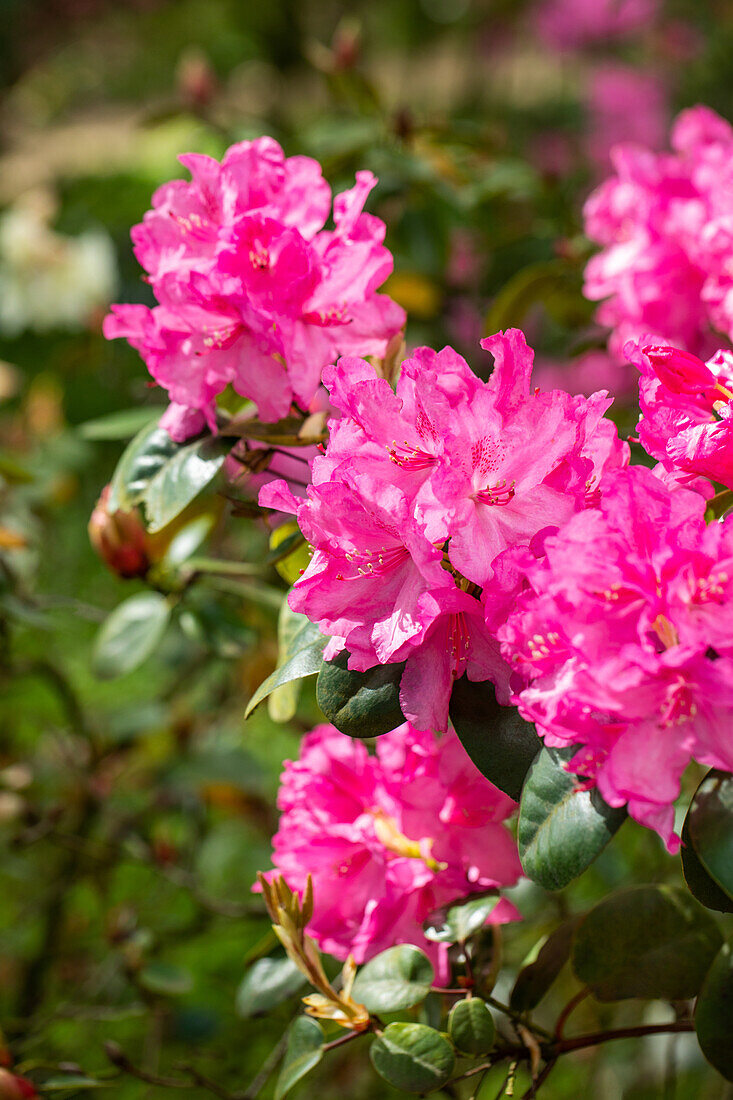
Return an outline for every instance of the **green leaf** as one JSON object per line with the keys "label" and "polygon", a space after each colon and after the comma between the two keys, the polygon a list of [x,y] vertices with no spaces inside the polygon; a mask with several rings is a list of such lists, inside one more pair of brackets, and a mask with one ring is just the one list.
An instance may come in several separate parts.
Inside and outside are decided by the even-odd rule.
{"label": "green leaf", "polygon": [[231,441],[221,437],[204,436],[181,444],[175,443],[164,429],[154,426],[145,428],[135,436],[123,454],[112,478],[107,508],[111,513],[118,509],[129,510],[140,503],[144,506],[149,530],[155,532],[163,528],[185,509],[215,477],[232,445]]}
{"label": "green leaf", "polygon": [[302,622],[290,641],[289,651],[290,655],[258,688],[247,704],[245,719],[249,717],[257,706],[280,685],[317,673],[323,664],[322,652],[328,640],[322,633],[317,626],[302,616]]}
{"label": "green leaf", "polygon": [[239,986],[236,996],[236,1010],[239,1016],[248,1018],[270,1010],[295,994],[305,986],[305,980],[300,970],[287,956],[261,958],[250,967]]}
{"label": "green leaf", "polygon": [[118,510],[128,511],[140,503],[150,480],[178,450],[179,445],[174,442],[166,430],[152,424],[141,429],[124,450],[111,479],[107,507],[111,514]]}
{"label": "green leaf", "polygon": [[708,872],[698,856],[691,841],[689,829],[690,812],[687,813],[681,832],[682,845],[680,851],[683,875],[691,894],[707,908],[724,913],[733,912],[733,901],[729,896],[717,883]]}
{"label": "green leaf", "polygon": [[370,1013],[392,1012],[411,1007],[425,999],[434,980],[434,970],[428,958],[415,945],[401,944],[388,949],[374,957],[360,969],[354,983],[352,994],[355,1001],[364,1005]]}
{"label": "green leaf", "polygon": [[189,971],[175,965],[157,961],[147,964],[140,973],[138,979],[139,983],[149,992],[162,996],[179,996],[190,992],[193,986],[192,976]]}
{"label": "green leaf", "polygon": [[92,668],[97,677],[104,679],[112,679],[129,673],[145,661],[156,649],[164,633],[171,614],[171,608],[166,598],[158,592],[147,591],[136,594],[121,603],[110,613],[97,634],[92,655]]}
{"label": "green leaf", "polygon": [[442,923],[433,927],[428,926],[425,930],[426,937],[434,942],[457,943],[463,943],[482,928],[485,924],[488,917],[500,899],[496,893],[471,899],[466,902],[450,907]]}
{"label": "green leaf", "polygon": [[686,822],[690,842],[703,867],[730,899],[733,899],[733,778],[730,774],[712,771],[702,781],[693,799]]}
{"label": "green leaf", "polygon": [[538,303],[542,303],[553,319],[578,326],[588,315],[588,309],[580,294],[580,271],[570,267],[566,261],[556,259],[532,264],[519,271],[504,285],[495,298],[487,314],[485,324],[485,334],[489,335],[510,327],[520,327],[527,312]]}
{"label": "green leaf", "polygon": [[317,415],[304,419],[300,417],[287,417],[273,423],[265,422],[250,418],[234,418],[222,428],[222,434],[261,441],[276,446],[309,446],[325,440],[324,417]]}
{"label": "green leaf", "polygon": [[215,477],[231,448],[231,442],[218,437],[206,437],[180,446],[150,479],[142,498],[149,530],[153,533],[162,529],[184,510]]}
{"label": "green leaf", "polygon": [[563,923],[548,936],[537,944],[530,958],[520,970],[510,996],[510,1007],[515,1011],[524,1013],[532,1010],[538,1005],[557,978],[570,956],[574,934],[578,924],[579,917]]}
{"label": "green leaf", "polygon": [[360,738],[371,738],[389,732],[405,722],[399,703],[399,687],[405,663],[380,665],[365,672],[348,670],[348,654],[345,650],[333,660],[324,663],[319,674],[316,689],[317,701],[324,714],[337,729],[350,736]]}
{"label": "green leaf", "polygon": [[473,997],[456,1002],[449,1015],[448,1031],[453,1042],[459,1050],[468,1054],[477,1055],[487,1053],[495,1042],[495,1027],[492,1015],[485,1003],[479,998]]}
{"label": "green leaf", "polygon": [[733,1043],[731,1034],[733,1015],[733,939],[723,945],[715,958],[703,983],[695,1008],[695,1027],[702,1052],[715,1069],[729,1081],[733,1081]]}
{"label": "green leaf", "polygon": [[450,703],[450,719],[468,755],[479,770],[501,790],[515,800],[519,799],[526,774],[542,743],[533,726],[522,719],[516,708],[500,706],[496,701],[493,685],[488,682],[475,683],[462,676],[454,685]]}
{"label": "green leaf", "polygon": [[320,1062],[323,1052],[324,1033],[320,1025],[309,1016],[299,1016],[290,1028],[287,1049],[281,1070],[275,1087],[274,1100],[280,1100],[309,1072]]}
{"label": "green leaf", "polygon": [[[302,687],[302,679],[294,679],[280,685],[271,692],[268,699],[268,712],[273,721],[284,723],[290,721],[295,714]],[[299,632],[308,620],[304,615],[292,611],[286,598],[282,603],[278,618],[278,667],[282,666],[288,659],[293,650],[293,644]]]}
{"label": "green leaf", "polygon": [[723,940],[715,920],[682,888],[664,886],[636,886],[618,892],[606,898],[581,920],[575,936],[572,958],[573,969],[578,979],[588,985],[600,1001],[611,1001],[632,998],[687,1000],[697,995],[707,971]]}
{"label": "green leaf", "polygon": [[45,1080],[40,1087],[42,1093],[58,1091],[70,1091],[95,1089],[109,1087],[111,1082],[95,1079],[83,1074],[65,1074],[52,1077]]}
{"label": "green leaf", "polygon": [[424,1093],[440,1088],[449,1078],[454,1068],[455,1056],[451,1043],[436,1030],[425,1025],[408,1023],[390,1023],[372,1045],[370,1051],[370,1058],[375,1069],[392,1086],[409,1092]]}
{"label": "green leaf", "polygon": [[143,429],[157,424],[165,410],[163,406],[156,408],[150,406],[138,407],[114,412],[104,416],[87,421],[79,425],[77,430],[82,438],[91,441],[116,441],[130,438]]}
{"label": "green leaf", "polygon": [[520,857],[525,873],[546,890],[559,890],[583,872],[600,853],[626,818],[626,808],[609,808],[596,789],[578,790],[578,777],[564,770],[564,764],[575,752],[574,748],[560,750],[543,747],[530,769],[522,793],[518,825],[518,845]]}
{"label": "green leaf", "polygon": [[209,535],[216,521],[217,516],[213,513],[205,513],[195,517],[181,527],[172,538],[166,549],[161,563],[168,568],[175,569],[188,561]]}
{"label": "green leaf", "polygon": [[35,479],[34,474],[25,466],[18,462],[14,455],[4,451],[0,452],[0,477],[10,484],[31,484]]}

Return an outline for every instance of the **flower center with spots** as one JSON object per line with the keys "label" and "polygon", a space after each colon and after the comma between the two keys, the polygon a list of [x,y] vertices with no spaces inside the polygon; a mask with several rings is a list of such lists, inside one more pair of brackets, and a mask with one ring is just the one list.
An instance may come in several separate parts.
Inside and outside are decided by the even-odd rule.
{"label": "flower center with spots", "polygon": [[371,810],[374,821],[375,834],[382,845],[389,851],[401,857],[419,859],[432,871],[437,872],[447,869],[447,864],[435,860],[430,853],[434,841],[429,839],[418,842],[411,840],[400,831],[394,819],[379,809]]}

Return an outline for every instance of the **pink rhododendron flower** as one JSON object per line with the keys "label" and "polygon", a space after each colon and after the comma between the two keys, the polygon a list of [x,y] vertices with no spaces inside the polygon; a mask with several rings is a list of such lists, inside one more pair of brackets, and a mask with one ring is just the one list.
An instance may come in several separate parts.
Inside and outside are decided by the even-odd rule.
{"label": "pink rhododendron flower", "polygon": [[162,422],[175,439],[183,439],[209,425],[215,431],[215,399],[228,385],[254,402],[261,418],[272,422],[288,414],[293,402],[305,410],[317,392],[323,368],[341,354],[384,355],[389,341],[404,324],[404,311],[387,296],[375,293],[393,269],[391,253],[383,246],[385,224],[361,210],[376,180],[370,172],[358,172],[355,187],[335,197],[333,205],[334,230],[322,229],[331,209],[331,192],[316,161],[302,156],[286,158],[277,142],[265,137],[231,146],[220,163],[207,156],[190,154],[179,158],[192,175],[191,182],[175,180],[156,190],[152,208],[132,233],[137,258],[146,271],[158,304],[152,309],[142,305],[114,305],[103,330],[108,338],[125,337],[141,354],[155,380],[168,391],[172,403]]}
{"label": "pink rhododendron flower", "polygon": [[707,107],[698,107],[682,112],[674,124],[671,139],[673,152],[656,154],[641,146],[619,145],[610,154],[615,173],[589,197],[584,209],[586,234],[604,249],[587,264],[584,291],[588,299],[601,301],[596,320],[611,329],[609,349],[620,360],[625,342],[653,334],[656,343],[673,345],[706,358],[721,342],[712,335],[714,327],[733,339],[733,276],[729,260],[733,247],[733,128]]}
{"label": "pink rhododendron flower", "polygon": [[545,43],[555,49],[576,49],[595,42],[604,42],[611,38],[619,38],[638,33],[652,22],[659,6],[658,0],[544,0],[535,13],[535,24],[538,32]]}
{"label": "pink rhododendron flower", "polygon": [[[442,981],[448,977],[446,946],[426,939],[422,925],[436,909],[475,894],[514,884],[522,874],[514,840],[503,822],[517,806],[478,772],[452,731],[439,739],[405,725],[377,739],[376,756],[371,756],[362,742],[346,737],[329,725],[318,726],[303,739],[299,760],[286,762],[277,803],[283,813],[274,840],[273,862],[292,890],[303,891],[309,873],[313,877],[315,909],[308,931],[323,950],[342,960],[351,954],[359,964],[396,943],[413,943],[432,957]],[[520,916],[507,899],[500,899],[489,916],[489,923],[504,923]]]}
{"label": "pink rhododendron flower", "polygon": [[608,63],[593,67],[591,71],[587,96],[588,122],[587,148],[591,158],[600,169],[607,170],[609,166],[609,154],[612,148],[622,142],[633,142],[656,150],[663,144],[668,124],[667,99],[664,83],[656,75],[628,65]]}
{"label": "pink rhododendron flower", "polygon": [[650,455],[658,459],[667,472],[682,482],[705,477],[733,488],[733,351],[719,350],[706,364],[688,352],[642,342],[626,344],[625,353],[640,369],[640,398],[641,416],[638,427],[639,440]]}
{"label": "pink rhododendron flower", "polygon": [[733,769],[733,738],[729,717],[733,699],[733,521],[705,525],[703,498],[682,488],[671,491],[645,467],[634,467],[608,474],[598,507],[578,514],[544,544],[545,556],[525,568],[530,584],[499,633],[503,651],[527,685],[515,697],[523,715],[533,721],[549,746],[578,745],[569,768],[596,785],[611,806],[626,805],[635,819],[660,833],[671,851],[678,847],[672,803],[679,792],[680,775],[692,757],[705,766]]}
{"label": "pink rhododendron flower", "polygon": [[604,392],[584,399],[557,390],[545,394],[531,388],[532,353],[518,329],[483,341],[497,363],[487,384],[479,380],[456,351],[419,349],[403,365],[395,393],[364,360],[343,359],[323,374],[339,418],[330,421],[330,438],[325,454],[313,461],[313,480],[305,501],[291,494],[283,482],[272,482],[260,492],[261,505],[293,512],[314,550],[311,563],[290,594],[290,604],[331,635],[326,658],[348,649],[350,668],[365,670],[378,664],[406,662],[399,695],[404,715],[420,729],[445,730],[452,681],[465,673],[472,681],[493,680],[500,701],[508,701],[508,670],[484,621],[489,600],[504,599],[494,579],[493,563],[508,547],[527,546],[541,530],[557,526],[578,510],[593,504],[603,472],[628,461],[628,448],[619,442],[614,425],[602,416],[610,403]]}

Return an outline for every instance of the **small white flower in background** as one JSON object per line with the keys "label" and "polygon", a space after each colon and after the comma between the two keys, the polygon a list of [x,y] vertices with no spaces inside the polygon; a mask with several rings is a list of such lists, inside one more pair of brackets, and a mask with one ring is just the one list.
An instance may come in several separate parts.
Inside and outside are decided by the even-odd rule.
{"label": "small white flower in background", "polygon": [[112,241],[103,230],[90,229],[75,237],[63,236],[52,229],[50,224],[55,212],[55,202],[49,191],[39,190],[24,195],[0,215],[0,336],[14,336],[26,329],[45,331],[58,328],[73,329],[86,327],[95,310],[107,306],[117,287],[116,260]]}

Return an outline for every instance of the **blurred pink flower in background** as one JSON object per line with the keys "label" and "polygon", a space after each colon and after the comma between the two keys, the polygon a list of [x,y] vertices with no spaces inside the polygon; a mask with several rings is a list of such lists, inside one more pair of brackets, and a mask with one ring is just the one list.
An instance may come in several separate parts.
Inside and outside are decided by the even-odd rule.
{"label": "blurred pink flower in background", "polygon": [[572,50],[598,42],[602,44],[607,39],[625,37],[636,34],[652,23],[659,9],[659,0],[543,0],[534,13],[535,26],[542,40],[552,48]]}
{"label": "blurred pink flower in background", "polygon": [[[273,862],[291,889],[303,892],[308,874],[313,877],[315,907],[308,931],[323,950],[341,960],[351,954],[359,964],[396,943],[412,943],[424,950],[434,961],[441,981],[447,977],[447,945],[431,942],[423,933],[423,923],[438,908],[476,894],[515,884],[522,873],[514,839],[503,823],[517,805],[480,774],[452,731],[437,739],[406,724],[376,740],[376,755],[370,755],[363,743],[343,735],[330,725],[319,725],[303,739],[299,760],[286,761],[277,802],[282,814],[274,842]],[[499,898],[487,922],[502,923],[520,918],[510,901]]]}
{"label": "blurred pink flower in background", "polygon": [[655,74],[627,65],[609,62],[595,66],[590,73],[587,97],[588,121],[587,149],[590,157],[600,169],[609,170],[609,154],[612,147],[622,142],[633,142],[658,150],[664,142],[668,124],[667,94],[664,82]]}
{"label": "blurred pink flower in background", "polygon": [[641,339],[674,346],[706,358],[722,344],[713,328],[733,339],[733,272],[729,263],[733,250],[733,131],[727,121],[705,106],[682,111],[672,127],[672,153],[655,153],[640,145],[624,144],[614,147],[611,158],[615,173],[591,194],[584,207],[586,234],[603,248],[586,266],[584,294],[591,300],[602,302],[595,315],[599,323],[610,329],[609,350],[621,362],[626,341]]}

